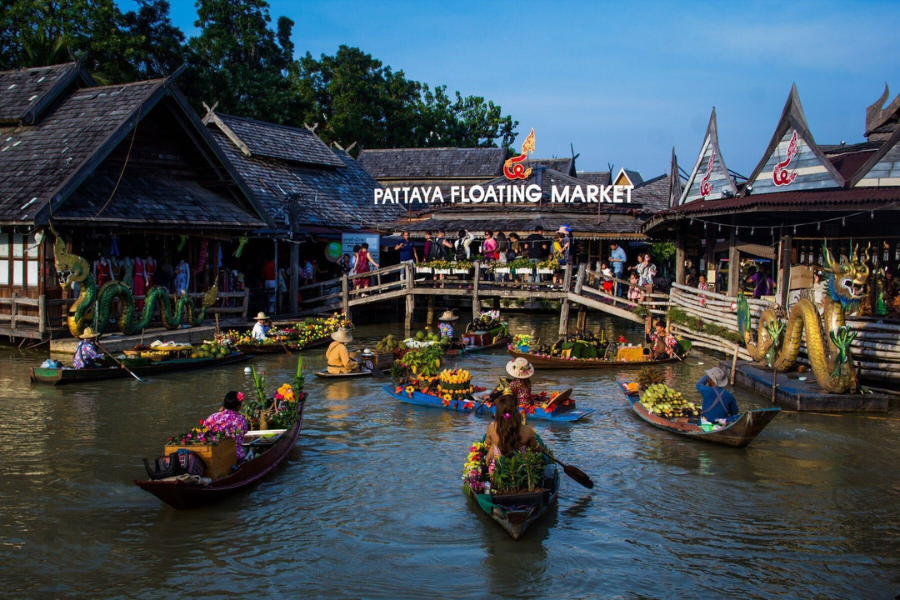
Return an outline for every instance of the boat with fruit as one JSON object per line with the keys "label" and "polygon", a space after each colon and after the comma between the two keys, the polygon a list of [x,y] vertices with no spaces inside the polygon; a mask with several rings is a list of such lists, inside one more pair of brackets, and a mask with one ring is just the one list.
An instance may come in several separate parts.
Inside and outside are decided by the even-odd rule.
{"label": "boat with fruit", "polygon": [[507,353],[514,358],[523,357],[536,367],[559,369],[594,369],[650,366],[678,362],[687,356],[691,346],[690,341],[680,340],[673,355],[665,359],[655,360],[651,358],[649,349],[639,345],[624,345],[620,343],[607,341],[603,337],[597,338],[588,333],[571,335],[558,341],[552,345],[536,344],[528,335],[517,335],[508,346]]}
{"label": "boat with fruit", "polygon": [[506,347],[513,340],[509,334],[508,323],[499,320],[499,311],[483,311],[478,318],[467,326],[466,331],[461,337],[461,348],[452,348],[447,352],[447,356],[452,356],[485,352]]}
{"label": "boat with fruit", "polygon": [[255,355],[270,354],[282,354],[327,346],[331,341],[331,334],[339,328],[353,328],[352,324],[338,313],[329,317],[309,318],[300,323],[288,324],[282,323],[275,327],[270,328],[263,340],[254,339],[249,330],[241,331],[231,330],[217,336],[220,341],[233,345],[242,352]]}
{"label": "boat with fruit", "polygon": [[111,363],[108,367],[77,369],[66,367],[37,367],[30,369],[30,380],[35,383],[57,385],[92,382],[132,377],[129,370],[140,377],[150,377],[161,374],[225,366],[250,360],[253,356],[216,344],[205,344],[196,349],[189,345],[169,346],[165,345],[144,347],[138,347],[127,351],[118,359],[121,364]]}
{"label": "boat with fruit", "polygon": [[[529,452],[515,454],[514,460],[517,464],[511,467],[517,470],[534,470],[534,479],[530,492],[527,488],[498,494],[487,484],[490,480],[484,458],[485,450],[483,439],[471,447],[464,469],[464,491],[475,500],[479,508],[496,522],[515,540],[519,540],[528,528],[546,514],[558,499],[560,480],[558,468],[543,455]],[[495,466],[495,471],[504,469],[502,463]]]}
{"label": "boat with fruit", "polygon": [[[250,430],[244,436],[245,460],[236,465],[235,437],[220,436],[218,441],[211,444],[190,443],[186,445],[177,445],[184,442],[182,436],[171,437],[166,447],[166,458],[177,454],[179,450],[187,450],[201,459],[204,464],[204,476],[174,476],[158,478],[165,474],[154,473],[147,461],[145,463],[150,480],[134,480],[134,484],[176,509],[198,508],[223,499],[252,486],[274,471],[289,455],[300,435],[307,396],[302,390],[303,378],[300,372],[302,363],[298,360],[298,370],[293,385],[284,383],[270,399],[264,392],[265,378],[254,371],[254,384],[261,399],[258,403],[253,398],[243,403],[249,405],[241,410],[253,426],[272,424],[283,428]],[[173,459],[157,459],[157,469],[161,462],[168,464]],[[210,436],[208,432],[196,428],[192,432]]]}
{"label": "boat with fruit", "polygon": [[780,412],[780,407],[749,410],[742,413],[734,420],[724,425],[712,424],[700,424],[699,419],[699,411],[696,404],[682,402],[683,396],[679,399],[680,393],[676,392],[674,411],[671,403],[661,405],[663,410],[657,409],[658,399],[646,397],[655,388],[652,384],[641,398],[638,383],[618,383],[634,413],[637,417],[655,427],[678,435],[713,443],[740,448],[747,447],[759,434]]}

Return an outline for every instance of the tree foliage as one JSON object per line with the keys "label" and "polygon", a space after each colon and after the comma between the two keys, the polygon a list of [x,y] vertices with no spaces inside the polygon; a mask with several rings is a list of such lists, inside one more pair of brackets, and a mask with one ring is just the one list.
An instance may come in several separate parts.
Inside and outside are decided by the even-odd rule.
{"label": "tree foliage", "polygon": [[357,142],[361,147],[508,146],[515,140],[517,123],[491,101],[411,80],[360,49],[341,45],[334,55],[294,57],[293,21],[286,17],[278,18],[273,28],[267,0],[196,0],[198,35],[188,40],[170,19],[170,0],[139,0],[135,11],[122,12],[113,0],[6,0],[0,16],[0,70],[40,66],[78,59],[102,83],[121,83],[173,74],[183,63],[188,66],[178,83],[194,107],[216,103],[220,112],[298,126],[316,124],[316,132],[327,142],[337,142],[344,146]]}

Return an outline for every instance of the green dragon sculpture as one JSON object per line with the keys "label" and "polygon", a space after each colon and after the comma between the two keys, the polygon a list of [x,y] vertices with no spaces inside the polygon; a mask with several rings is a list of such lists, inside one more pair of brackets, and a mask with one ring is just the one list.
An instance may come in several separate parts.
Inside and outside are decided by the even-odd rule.
{"label": "green dragon sculpture", "polygon": [[147,290],[142,311],[137,319],[133,292],[128,285],[120,281],[111,281],[98,288],[87,260],[67,251],[64,239],[51,226],[50,231],[55,235],[54,250],[55,265],[61,287],[65,293],[77,282],[80,291],[76,301],[70,306],[67,321],[70,332],[75,337],[80,336],[86,327],[93,324],[96,310],[97,333],[103,333],[109,323],[110,309],[114,299],[119,298],[121,305],[120,315],[117,321],[119,330],[127,334],[137,333],[146,328],[153,318],[157,305],[159,305],[162,322],[167,329],[175,329],[187,323],[196,326],[201,324],[209,307],[213,306],[218,298],[217,280],[204,296],[201,309],[196,315],[193,300],[185,294],[178,298],[173,313],[169,293],[163,288],[155,286]]}
{"label": "green dragon sculpture", "polygon": [[[786,325],[774,309],[765,309],[760,316],[755,342],[751,325],[750,307],[744,295],[739,295],[737,313],[739,333],[745,342],[747,349],[754,361],[763,362],[767,357],[769,365],[781,372],[789,370],[796,363],[804,333],[808,357],[818,384],[826,391],[837,393],[855,392],[858,388],[857,371],[854,366],[850,346],[856,335],[846,324],[846,315],[856,311],[864,294],[864,287],[870,274],[868,247],[862,259],[858,256],[858,247],[853,249],[849,262],[837,262],[823,243],[824,270],[826,282],[822,303],[824,311],[821,317],[814,302],[802,297],[791,309]],[[783,329],[785,334],[780,350],[776,342]]]}

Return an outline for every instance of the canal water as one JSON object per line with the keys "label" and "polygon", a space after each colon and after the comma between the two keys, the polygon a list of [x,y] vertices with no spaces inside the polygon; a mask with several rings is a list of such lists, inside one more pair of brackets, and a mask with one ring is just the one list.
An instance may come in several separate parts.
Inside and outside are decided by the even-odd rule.
{"label": "canal water", "polygon": [[[217,409],[224,391],[250,388],[242,366],[160,377],[145,383],[123,380],[58,388],[30,386],[26,370],[45,356],[5,348],[0,351],[0,438],[6,451],[0,465],[0,577],[4,597],[34,597],[455,598],[893,598],[900,590],[900,414],[883,417],[782,414],[744,451],[693,442],[651,428],[634,418],[614,384],[631,373],[614,369],[589,373],[537,372],[536,385],[549,390],[573,386],[579,406],[597,410],[589,419],[572,425],[532,423],[560,458],[585,470],[597,484],[591,491],[564,477],[559,505],[516,543],[462,494],[461,468],[470,443],[484,433],[488,419],[402,404],[386,396],[375,378],[331,383],[307,377],[309,398],[301,441],[278,472],[254,489],[206,509],[177,512],[131,484],[144,473],[140,458],[159,455],[164,441]],[[686,393],[717,358],[696,352],[684,363],[665,367],[670,384]],[[508,359],[501,353],[458,360],[480,382],[494,382]],[[297,359],[280,356],[255,358],[274,386],[291,380]],[[556,321],[513,316],[512,329],[552,339]],[[355,333],[369,347],[390,329],[366,326]],[[320,350],[303,353],[308,372],[324,365]],[[765,400],[738,390],[741,408],[765,406]],[[638,342],[642,333],[632,327],[625,334]]]}

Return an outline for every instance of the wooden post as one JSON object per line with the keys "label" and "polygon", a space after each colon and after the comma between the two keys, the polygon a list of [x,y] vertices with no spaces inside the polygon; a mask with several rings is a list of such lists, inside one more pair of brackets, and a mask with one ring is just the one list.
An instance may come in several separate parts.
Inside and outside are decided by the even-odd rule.
{"label": "wooden post", "polygon": [[341,283],[342,287],[342,307],[344,315],[347,320],[352,320],[350,316],[349,293],[349,278],[347,274],[343,274]]}
{"label": "wooden post", "polygon": [[571,287],[572,279],[572,274],[573,270],[571,264],[566,264],[563,285],[563,291],[566,292],[570,291]]}
{"label": "wooden post", "polygon": [[585,307],[580,304],[576,320],[576,331],[580,331],[582,332],[586,330],[586,323],[587,313]]}
{"label": "wooden post", "polygon": [[243,308],[242,314],[245,321],[247,320],[249,308],[249,290],[245,288],[244,293],[242,309]]}
{"label": "wooden post", "polygon": [[411,291],[407,291],[405,298],[405,320],[404,324],[406,337],[410,337],[413,323],[415,305],[415,296]]}
{"label": "wooden post", "polygon": [[561,302],[560,322],[559,329],[559,334],[563,336],[567,335],[568,329],[568,325],[570,306],[570,302],[566,296]]}
{"label": "wooden post", "polygon": [[480,269],[481,265],[480,261],[475,261],[474,266],[473,288],[472,307],[472,317],[473,321],[477,319],[480,312],[480,301],[479,297],[480,277]]}
{"label": "wooden post", "polygon": [[739,344],[735,344],[731,370],[730,383],[733,387],[735,385],[736,367],[740,346]]}
{"label": "wooden post", "polygon": [[706,268],[707,282],[712,290],[718,293],[722,293],[722,290],[718,289],[717,276],[717,271],[715,261],[715,251],[716,237],[713,228],[707,228],[706,233]]}
{"label": "wooden post", "polygon": [[675,244],[676,248],[675,257],[675,279],[677,283],[685,283],[685,277],[686,244],[684,224],[680,222],[676,224],[676,237]]}
{"label": "wooden post", "polygon": [[737,240],[734,227],[731,227],[729,237],[729,260],[728,283],[728,288],[727,295],[733,297],[737,297],[740,286],[740,253],[737,247]]}
{"label": "wooden post", "polygon": [[11,305],[10,312],[11,310],[10,326],[12,330],[16,330],[17,320],[17,306],[16,299],[19,295],[16,293],[11,294]]}
{"label": "wooden post", "polygon": [[586,265],[580,264],[578,268],[574,293],[577,295],[580,295],[582,291],[586,276]]}
{"label": "wooden post", "polygon": [[426,325],[431,325],[434,321],[434,310],[435,298],[432,294],[427,297],[427,306]]}
{"label": "wooden post", "polygon": [[279,271],[279,262],[278,243],[277,239],[273,240],[274,244],[274,253],[275,275],[275,310],[276,314],[281,313],[280,309],[281,297],[280,293],[278,289]]}
{"label": "wooden post", "polygon": [[39,332],[42,336],[46,332],[47,326],[46,298],[44,294],[41,294],[38,299],[39,319]]}
{"label": "wooden post", "polygon": [[289,274],[290,282],[289,287],[291,312],[295,313],[299,312],[299,302],[298,298],[299,294],[299,244],[292,242],[290,256],[290,269]]}
{"label": "wooden post", "polygon": [[792,235],[787,233],[782,239],[779,274],[778,293],[782,307],[787,308],[789,299],[790,281],[790,274],[792,262]]}

